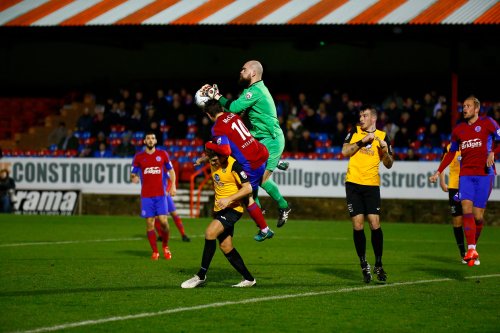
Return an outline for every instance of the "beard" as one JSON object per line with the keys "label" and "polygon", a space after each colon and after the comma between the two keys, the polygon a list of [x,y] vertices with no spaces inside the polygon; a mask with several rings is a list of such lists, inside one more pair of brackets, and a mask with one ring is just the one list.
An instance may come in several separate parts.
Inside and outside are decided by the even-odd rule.
{"label": "beard", "polygon": [[246,78],[242,76],[241,75],[238,81],[238,84],[243,87],[248,87],[250,83],[250,78]]}
{"label": "beard", "polygon": [[155,144],[146,144],[146,147],[148,150],[152,150],[155,146]]}

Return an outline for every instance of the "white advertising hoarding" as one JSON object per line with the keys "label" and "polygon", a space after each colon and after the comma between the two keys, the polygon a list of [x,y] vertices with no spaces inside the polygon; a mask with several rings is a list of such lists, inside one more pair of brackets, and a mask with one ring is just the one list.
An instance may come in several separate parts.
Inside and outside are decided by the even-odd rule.
{"label": "white advertising hoarding", "polygon": [[[140,194],[140,186],[136,184],[131,184],[129,179],[131,167],[131,159],[65,158],[5,158],[0,161],[0,168],[8,168],[19,189],[32,190],[79,190],[83,193],[112,194]],[[347,166],[347,160],[290,160],[290,168],[286,172],[277,170],[273,175],[273,179],[278,184],[283,195],[290,197],[316,197],[320,198],[345,197],[344,183]],[[427,180],[437,168],[440,163],[423,161],[411,162],[396,161],[389,171],[382,164],[380,168],[381,180],[381,192],[383,198],[408,199],[433,199],[446,200],[447,196],[441,189],[437,183],[432,184]],[[490,201],[500,201],[500,176],[496,176],[493,190],[490,197]],[[260,193],[265,194],[262,189]]]}

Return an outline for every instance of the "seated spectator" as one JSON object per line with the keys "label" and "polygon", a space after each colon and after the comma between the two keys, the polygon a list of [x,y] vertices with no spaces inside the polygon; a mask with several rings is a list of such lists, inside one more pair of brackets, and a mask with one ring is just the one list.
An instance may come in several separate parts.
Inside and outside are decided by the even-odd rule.
{"label": "seated spectator", "polygon": [[15,200],[15,187],[16,187],[14,179],[10,177],[7,169],[2,169],[0,172],[0,213],[11,213],[13,210],[13,204]]}
{"label": "seated spectator", "polygon": [[418,161],[419,159],[419,157],[412,148],[409,148],[407,152],[406,157],[402,160],[409,161]]}
{"label": "seated spectator", "polygon": [[406,126],[402,126],[396,134],[394,140],[394,147],[397,148],[407,148],[409,147],[411,142],[412,142],[413,137],[409,132],[407,127]]}
{"label": "seated spectator", "polygon": [[283,149],[287,152],[294,152],[294,153],[298,151],[298,139],[295,135],[295,132],[291,130],[286,131],[285,149]]}
{"label": "seated spectator", "polygon": [[187,135],[188,131],[187,121],[185,116],[182,112],[177,115],[177,120],[174,125],[170,128],[168,133],[168,137],[172,139],[185,139]]}
{"label": "seated spectator", "polygon": [[127,129],[133,132],[142,131],[143,129],[143,125],[142,114],[139,109],[135,108],[134,109],[134,110],[126,125]]}
{"label": "seated spectator", "polygon": [[120,157],[129,157],[133,156],[136,152],[135,147],[130,143],[132,132],[128,132],[124,134],[122,138],[122,142],[116,147],[115,152],[115,156]]}
{"label": "seated spectator", "polygon": [[424,145],[428,147],[441,147],[442,139],[441,140],[441,135],[438,130],[437,124],[435,123],[431,123],[428,129],[425,134],[424,139]]}
{"label": "seated spectator", "polygon": [[99,150],[101,142],[102,143],[107,144],[105,132],[99,132],[95,141],[90,148],[91,148],[91,156],[95,155],[95,153]]}
{"label": "seated spectator", "polygon": [[298,151],[306,153],[313,152],[315,151],[315,140],[311,138],[310,133],[307,129],[302,132],[302,136],[301,137],[298,141]]}
{"label": "seated spectator", "polygon": [[346,137],[348,133],[348,132],[343,122],[338,122],[336,126],[336,128],[332,136],[332,145],[335,146],[342,146]]}
{"label": "seated spectator", "polygon": [[82,115],[78,118],[77,123],[77,130],[83,132],[90,132],[92,128],[92,124],[93,120],[92,116],[90,113],[90,108],[88,107],[84,107]]}
{"label": "seated spectator", "polygon": [[389,119],[383,128],[382,126],[383,129],[387,134],[392,141],[394,139],[396,134],[399,130],[399,127],[391,121]]}
{"label": "seated spectator", "polygon": [[67,132],[65,137],[61,139],[59,143],[58,144],[58,149],[65,150],[63,151],[74,150],[78,150],[79,146],[79,142],[78,138],[75,137],[72,129],[67,129]]}
{"label": "seated spectator", "polygon": [[102,106],[96,106],[95,111],[95,115],[93,119],[92,128],[92,136],[97,136],[102,131],[105,135],[109,134],[110,130],[110,125],[106,119],[105,120],[104,111],[104,107]]}
{"label": "seated spectator", "polygon": [[324,103],[320,103],[320,105],[317,111],[317,115],[315,119],[315,124],[316,132],[332,134],[334,129],[332,117],[328,114],[326,108],[326,104]]}
{"label": "seated spectator", "polygon": [[108,149],[106,144],[102,142],[101,142],[97,151],[95,151],[93,157],[100,158],[108,158],[113,157],[112,152]]}

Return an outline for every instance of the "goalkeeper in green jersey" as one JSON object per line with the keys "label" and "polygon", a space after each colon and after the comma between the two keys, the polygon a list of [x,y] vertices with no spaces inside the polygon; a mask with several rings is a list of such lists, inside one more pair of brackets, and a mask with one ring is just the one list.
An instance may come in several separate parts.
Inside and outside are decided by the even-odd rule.
{"label": "goalkeeper in green jersey", "polygon": [[289,204],[282,196],[277,185],[271,177],[272,173],[277,167],[282,170],[286,170],[289,164],[280,160],[285,144],[285,139],[277,117],[276,107],[272,97],[269,91],[262,80],[263,68],[259,61],[252,60],[245,63],[240,72],[239,82],[246,87],[237,100],[231,101],[227,99],[220,94],[216,85],[206,85],[199,89],[209,97],[218,100],[225,110],[232,113],[245,113],[249,118],[251,125],[250,132],[256,139],[266,146],[269,152],[269,157],[261,186],[278,204],[279,208],[279,217],[276,226],[281,227],[287,222],[288,216],[291,210]]}

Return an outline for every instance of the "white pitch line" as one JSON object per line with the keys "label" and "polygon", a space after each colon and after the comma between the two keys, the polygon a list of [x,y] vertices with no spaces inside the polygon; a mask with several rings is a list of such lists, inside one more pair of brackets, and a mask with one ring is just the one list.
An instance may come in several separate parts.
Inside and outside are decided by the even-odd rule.
{"label": "white pitch line", "polygon": [[[147,238],[134,237],[136,238],[129,238],[107,239],[86,240],[76,241],[59,241],[49,242],[51,241],[43,242],[38,242],[20,243],[4,244],[0,244],[0,248],[5,247],[18,247],[25,246],[48,245],[61,245],[74,244],[91,243],[110,242],[133,241],[144,240]],[[188,236],[191,238],[195,238],[204,237],[204,235],[196,235],[192,236]],[[170,239],[180,239],[180,237],[170,237]]]}
{"label": "white pitch line", "polygon": [[[248,299],[239,301],[232,301],[212,303],[189,307],[183,307],[165,310],[157,312],[143,313],[132,315],[111,317],[94,320],[89,320],[78,322],[62,324],[54,326],[37,328],[32,330],[20,331],[14,333],[34,333],[56,331],[70,328],[79,327],[102,324],[112,322],[136,319],[158,316],[175,313],[222,307],[233,305],[237,305],[287,299],[343,293],[384,288],[441,282],[454,281],[454,279],[446,278],[441,279],[425,280],[402,282],[398,282],[390,284],[385,284],[332,290],[294,294],[272,296]],[[491,274],[488,275],[465,277],[465,279],[470,279],[491,278],[500,277],[500,274]]]}

